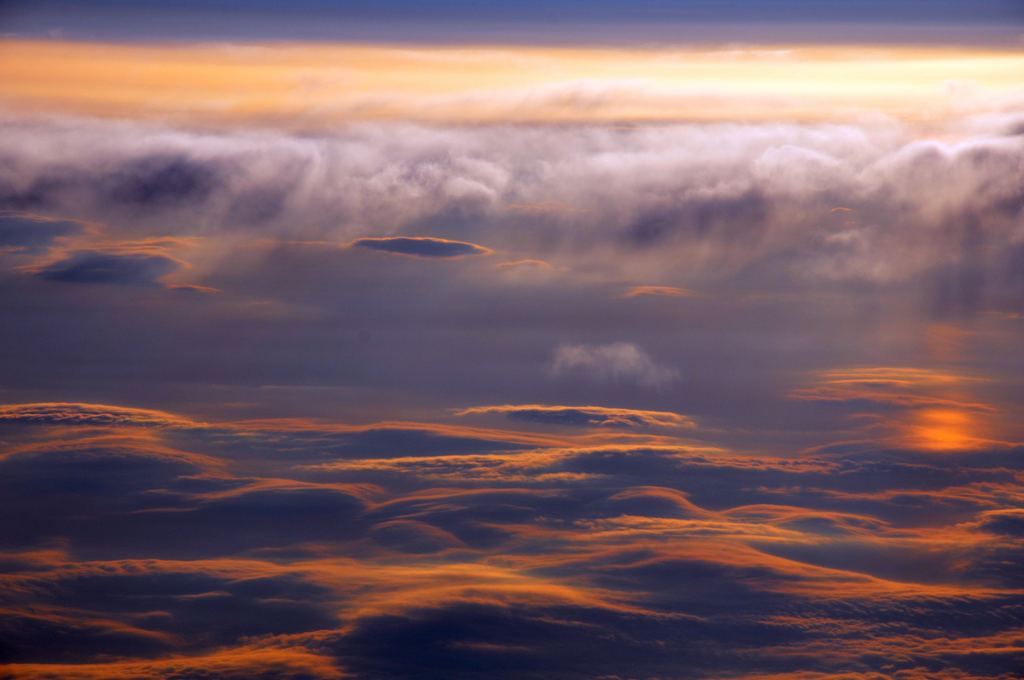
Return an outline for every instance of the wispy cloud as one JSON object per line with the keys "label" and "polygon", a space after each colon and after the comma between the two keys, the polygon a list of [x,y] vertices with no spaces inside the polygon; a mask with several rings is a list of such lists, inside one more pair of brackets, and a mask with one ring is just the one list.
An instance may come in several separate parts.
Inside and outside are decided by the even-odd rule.
{"label": "wispy cloud", "polygon": [[598,426],[631,427],[645,426],[679,428],[695,427],[695,423],[691,418],[674,412],[593,406],[580,406],[525,404],[470,407],[456,411],[456,415],[500,414],[515,419],[545,423],[582,426]]}
{"label": "wispy cloud", "polygon": [[649,285],[633,286],[620,296],[624,298],[653,297],[686,298],[694,296],[694,292],[690,290],[671,286]]}

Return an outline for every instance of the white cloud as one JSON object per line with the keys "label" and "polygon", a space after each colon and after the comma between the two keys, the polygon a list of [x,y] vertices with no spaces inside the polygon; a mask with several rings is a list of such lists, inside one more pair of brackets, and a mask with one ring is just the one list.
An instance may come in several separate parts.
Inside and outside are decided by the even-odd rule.
{"label": "white cloud", "polygon": [[551,366],[552,373],[556,375],[582,375],[598,381],[613,382],[629,382],[651,387],[661,387],[678,379],[679,375],[676,369],[657,363],[644,351],[633,343],[618,342],[604,345],[564,344],[556,348]]}

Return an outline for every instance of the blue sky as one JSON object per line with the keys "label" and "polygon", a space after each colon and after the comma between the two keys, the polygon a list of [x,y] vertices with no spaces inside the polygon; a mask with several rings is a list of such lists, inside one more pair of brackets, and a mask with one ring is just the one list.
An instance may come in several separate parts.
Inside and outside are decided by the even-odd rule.
{"label": "blue sky", "polygon": [[428,42],[649,43],[745,41],[758,42],[918,42],[1018,45],[1024,8],[1012,0],[923,0],[827,2],[813,0],[657,1],[621,2],[569,0],[550,2],[487,2],[470,0],[365,2],[313,0],[282,2],[230,0],[171,2],[132,2],[128,0],[102,0],[86,3],[69,0],[7,1],[0,10],[1,30],[21,36],[45,36],[57,33],[69,38],[111,40],[351,40]]}

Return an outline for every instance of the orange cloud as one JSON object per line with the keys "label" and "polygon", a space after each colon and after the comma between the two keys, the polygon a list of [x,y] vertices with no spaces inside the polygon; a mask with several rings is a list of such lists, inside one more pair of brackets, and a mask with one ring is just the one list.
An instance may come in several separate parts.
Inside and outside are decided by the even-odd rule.
{"label": "orange cloud", "polygon": [[534,259],[520,259],[522,260],[517,260],[500,263],[496,266],[503,269],[532,268],[543,269],[547,270],[552,268],[550,264],[544,260]]}
{"label": "orange cloud", "polygon": [[899,426],[901,441],[912,448],[933,451],[958,451],[983,448],[987,446],[1012,446],[1012,443],[994,439],[984,436],[989,429],[987,423],[975,412],[969,409],[945,408],[925,408],[916,411],[908,416]]}
{"label": "orange cloud", "polygon": [[175,656],[160,659],[115,661],[100,663],[55,664],[43,663],[18,663],[5,665],[4,677],[13,680],[149,680],[162,678],[201,677],[243,678],[266,677],[271,673],[276,677],[303,677],[312,680],[338,680],[347,676],[330,657],[320,655],[300,647],[282,647],[248,645],[195,656]]}
{"label": "orange cloud", "polygon": [[593,406],[578,406],[531,404],[508,404],[465,408],[454,412],[459,416],[490,414],[499,414],[527,420],[557,424],[581,424],[603,426],[623,426],[627,427],[646,426],[672,428],[692,428],[697,426],[692,418],[674,412]]}
{"label": "orange cloud", "polygon": [[637,486],[626,489],[611,496],[610,501],[621,501],[637,499],[658,499],[666,501],[675,506],[679,511],[696,516],[707,516],[713,514],[691,502],[686,494],[677,490],[663,487],[651,486]]}
{"label": "orange cloud", "polygon": [[[5,616],[39,626],[90,631],[99,639],[120,636],[157,645],[150,658],[126,658],[102,648],[74,663],[19,663],[8,667],[11,678],[168,678],[206,674],[230,678],[302,676],[320,680],[360,674],[355,658],[338,651],[388,627],[458,619],[458,612],[494,612],[501,621],[561,621],[611,646],[639,626],[665,627],[666,635],[715,635],[735,621],[764,628],[766,642],[743,647],[743,653],[805,669],[831,652],[851,669],[864,659],[901,659],[909,645],[931,663],[947,653],[1002,656],[1019,652],[1020,642],[1007,628],[1020,590],[1013,568],[1021,526],[1019,471],[995,468],[941,467],[948,458],[919,456],[901,472],[898,459],[873,470],[874,461],[808,456],[751,456],[680,442],[676,430],[691,425],[677,412],[535,404],[471,407],[459,415],[511,415],[526,410],[671,429],[656,435],[591,428],[572,436],[398,421],[361,425],[292,419],[200,423],[172,413],[89,404],[9,404],[7,422],[51,426],[43,435],[14,444],[8,458],[50,450],[122,449],[197,462],[199,473],[172,471],[139,493],[157,504],[127,511],[134,518],[185,516],[201,507],[206,521],[220,508],[229,518],[210,535],[226,544],[233,528],[257,539],[206,559],[83,559],[78,550],[97,550],[88,532],[54,544],[0,551]],[[381,458],[343,447],[342,458],[296,469],[286,457],[302,439],[318,447],[336,435],[385,433],[392,430],[521,445],[482,452],[432,456],[430,441],[418,454]],[[217,606],[220,601],[307,608],[323,614],[309,629],[192,643],[216,632],[211,623],[192,634],[194,612]],[[970,389],[982,383],[926,370],[872,368],[831,372],[831,388],[892,393]],[[279,491],[296,503],[305,491],[337,491],[358,500],[342,527],[327,523],[323,533],[303,534],[287,505],[248,505],[266,491]],[[212,460],[170,448],[186,436],[217,445],[267,446],[281,457],[260,460],[252,477],[205,474]],[[547,646],[532,639],[443,639],[444,653],[543,654]],[[899,400],[892,420],[918,417],[928,427],[945,432],[943,450],[964,431],[975,433],[979,422],[935,416],[932,407]],[[95,592],[117,593],[121,583],[134,589],[173,584],[164,600],[95,598]],[[904,516],[903,509],[930,503],[956,510],[949,522]],[[944,622],[953,609],[970,624],[973,611],[993,627],[982,632]],[[94,520],[120,522],[115,504]],[[280,514],[284,531],[271,535],[264,528]],[[74,507],[75,524],[86,519],[89,503]],[[925,488],[899,489],[894,474],[901,483],[927,482]],[[984,419],[989,411],[966,409],[969,418]],[[212,461],[245,465],[244,456]],[[47,464],[37,469],[49,481]]]}
{"label": "orange cloud", "polygon": [[153,427],[189,427],[195,425],[193,421],[163,411],[99,404],[55,402],[32,403],[0,405],[0,422],[14,422],[27,424],[112,427],[130,426]]}
{"label": "orange cloud", "polygon": [[633,286],[619,297],[625,298],[648,297],[662,297],[685,298],[694,296],[694,292],[690,290],[676,287],[668,286],[645,285],[645,286]]}
{"label": "orange cloud", "polygon": [[990,381],[985,378],[932,369],[908,367],[856,367],[825,371],[817,375],[817,385],[795,390],[789,394],[791,398],[808,401],[863,403],[871,410],[855,414],[868,423],[866,430],[871,437],[880,432],[882,441],[894,446],[926,451],[960,451],[992,447],[1015,446],[1011,436],[999,421],[1001,408],[973,397],[976,388]]}

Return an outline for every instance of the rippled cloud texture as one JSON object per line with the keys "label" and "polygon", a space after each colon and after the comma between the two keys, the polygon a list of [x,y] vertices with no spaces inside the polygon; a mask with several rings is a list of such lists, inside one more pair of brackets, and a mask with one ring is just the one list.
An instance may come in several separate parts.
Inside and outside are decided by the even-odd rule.
{"label": "rippled cloud texture", "polygon": [[0,677],[16,679],[273,678],[312,679],[955,679],[1019,677],[1024,661],[1024,98],[1019,47],[924,45],[471,46],[245,42],[100,43],[41,36],[25,28],[51,15],[23,13],[0,48],[0,559]]}

